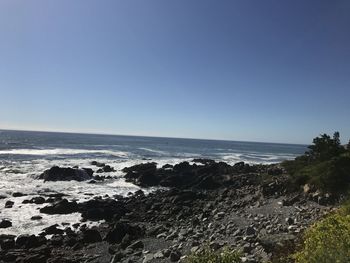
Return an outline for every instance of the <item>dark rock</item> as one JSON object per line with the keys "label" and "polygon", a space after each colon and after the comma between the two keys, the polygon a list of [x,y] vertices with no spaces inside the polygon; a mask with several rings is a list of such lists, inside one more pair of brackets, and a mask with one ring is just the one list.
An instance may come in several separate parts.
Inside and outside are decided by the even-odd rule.
{"label": "dark rock", "polygon": [[56,224],[43,229],[45,234],[48,235],[58,234],[60,235],[64,233],[64,230],[56,228],[59,226]]}
{"label": "dark rock", "polygon": [[40,220],[43,218],[40,216],[33,216],[32,215],[31,220]]}
{"label": "dark rock", "polygon": [[289,217],[285,219],[285,220],[288,225],[292,225],[296,222],[295,221],[293,218]]}
{"label": "dark rock", "polygon": [[127,223],[117,222],[114,226],[107,234],[105,238],[106,241],[110,243],[121,243],[122,240],[125,236],[127,234],[133,239],[143,236],[144,232],[144,230],[140,228],[141,227],[135,225],[131,225]]}
{"label": "dark rock", "polygon": [[253,228],[255,227],[249,226],[246,228],[246,235],[251,236],[256,234],[256,230]]}
{"label": "dark rock", "polygon": [[212,164],[216,162],[215,161],[211,159],[199,158],[195,158],[197,159],[193,159],[192,162],[199,163],[203,164],[204,165]]}
{"label": "dark rock", "polygon": [[12,208],[14,204],[14,202],[9,200],[7,202],[6,200],[5,207],[6,208]]}
{"label": "dark rock", "polygon": [[299,194],[296,195],[292,197],[288,198],[282,200],[282,205],[285,206],[291,206],[293,205],[300,200],[300,198]]}
{"label": "dark rock", "polygon": [[20,248],[25,248],[25,249],[37,247],[45,243],[46,242],[46,238],[33,235],[21,235],[17,237],[16,242],[16,246]]}
{"label": "dark rock", "polygon": [[124,215],[128,211],[122,203],[113,199],[98,199],[94,200],[90,200],[86,202],[79,204],[79,210],[82,214],[83,219],[94,220],[101,220],[103,219],[108,221],[114,218],[117,219]]}
{"label": "dark rock", "polygon": [[11,195],[14,197],[21,197],[27,195],[20,192],[15,192]]}
{"label": "dark rock", "polygon": [[45,171],[38,177],[38,179],[42,179],[45,181],[68,181],[72,180],[81,181],[88,180],[92,178],[92,170],[87,168],[83,169],[63,168],[57,167],[59,166],[55,166]]}
{"label": "dark rock", "polygon": [[88,229],[83,232],[83,236],[82,241],[85,243],[94,243],[102,241],[102,238],[98,230],[94,229]]}
{"label": "dark rock", "polygon": [[51,237],[50,241],[51,245],[56,246],[58,247],[63,245],[64,241],[64,239],[62,235],[60,234],[55,234]]}
{"label": "dark rock", "polygon": [[41,214],[42,213],[51,214],[68,214],[76,212],[79,210],[78,205],[75,201],[70,202],[66,199],[64,199],[51,206],[46,206],[40,209]]}
{"label": "dark rock", "polygon": [[43,204],[45,202],[45,198],[44,198],[40,196],[38,197],[33,197],[30,201],[30,203],[39,204]]}
{"label": "dark rock", "polygon": [[10,239],[7,239],[3,240],[0,242],[1,246],[1,249],[4,250],[14,249],[15,247],[15,242],[14,238]]}
{"label": "dark rock", "polygon": [[174,167],[172,166],[174,165],[166,164],[162,166],[162,169],[171,169]]}
{"label": "dark rock", "polygon": [[8,220],[4,219],[1,221],[0,222],[0,228],[7,228],[12,226],[12,222]]}
{"label": "dark rock", "polygon": [[91,164],[92,165],[99,167],[104,167],[105,165],[106,164],[102,163],[96,161],[92,161]]}
{"label": "dark rock", "polygon": [[107,165],[102,168],[104,172],[111,172],[115,171],[114,168],[110,167],[112,166]]}

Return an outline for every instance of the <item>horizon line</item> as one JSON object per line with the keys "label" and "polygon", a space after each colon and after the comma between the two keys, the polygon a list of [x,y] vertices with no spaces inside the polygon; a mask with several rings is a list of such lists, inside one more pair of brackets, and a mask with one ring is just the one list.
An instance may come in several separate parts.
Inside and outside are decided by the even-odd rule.
{"label": "horizon line", "polygon": [[197,140],[212,141],[216,141],[237,142],[253,143],[270,144],[277,144],[292,145],[307,146],[310,144],[294,143],[276,142],[258,141],[240,140],[209,138],[200,138],[180,137],[162,136],[146,135],[124,134],[102,133],[104,132],[87,132],[67,131],[47,130],[43,130],[11,129],[4,129],[0,127],[0,131],[12,131],[33,132],[58,133],[69,134],[95,135],[110,136],[136,137],[157,138],[172,139]]}

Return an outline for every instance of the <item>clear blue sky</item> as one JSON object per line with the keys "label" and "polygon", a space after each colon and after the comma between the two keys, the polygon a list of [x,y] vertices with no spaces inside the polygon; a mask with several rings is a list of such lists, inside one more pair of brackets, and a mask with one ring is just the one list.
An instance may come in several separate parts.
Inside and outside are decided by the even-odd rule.
{"label": "clear blue sky", "polygon": [[300,143],[309,143],[312,138],[323,132],[331,133],[337,129],[345,141],[350,138],[350,1],[292,0],[221,1],[189,0],[166,1],[162,0],[137,1],[43,0],[29,1],[1,0],[0,8],[0,129],[15,129],[64,131],[224,139]]}

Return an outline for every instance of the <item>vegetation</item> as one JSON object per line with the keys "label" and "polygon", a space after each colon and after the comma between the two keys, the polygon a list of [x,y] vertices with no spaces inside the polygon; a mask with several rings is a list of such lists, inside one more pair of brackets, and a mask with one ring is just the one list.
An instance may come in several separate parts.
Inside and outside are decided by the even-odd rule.
{"label": "vegetation", "polygon": [[282,164],[290,175],[295,185],[302,185],[307,183],[314,186],[318,189],[326,192],[337,193],[344,193],[349,190],[350,186],[350,143],[346,146],[341,146],[339,132],[335,132],[332,139],[327,133],[313,139],[313,145],[308,146],[309,150],[305,154],[292,161],[287,161]]}
{"label": "vegetation", "polygon": [[346,205],[337,212],[328,216],[324,219],[314,225],[308,230],[306,232],[303,246],[301,250],[293,255],[296,263],[326,263],[330,262],[341,263],[345,263],[349,262],[350,254],[350,206]]}
{"label": "vegetation", "polygon": [[242,262],[239,253],[226,247],[220,250],[215,251],[208,246],[209,247],[206,247],[202,250],[196,253],[190,254],[187,258],[185,262],[188,263],[238,263]]}

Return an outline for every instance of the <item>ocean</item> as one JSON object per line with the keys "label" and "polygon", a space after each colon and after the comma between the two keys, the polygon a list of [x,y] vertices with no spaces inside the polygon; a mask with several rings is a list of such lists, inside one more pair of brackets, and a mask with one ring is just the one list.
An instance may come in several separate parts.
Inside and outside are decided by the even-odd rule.
{"label": "ocean", "polygon": [[[64,133],[0,130],[0,195],[9,197],[16,204],[11,208],[4,208],[6,202],[9,198],[0,199],[0,219],[7,218],[12,221],[13,226],[3,231],[9,234],[38,233],[46,226],[56,223],[61,224],[79,222],[80,214],[62,215],[44,215],[39,213],[38,208],[46,205],[21,204],[23,200],[36,196],[59,192],[67,195],[67,199],[80,201],[89,200],[92,196],[117,195],[126,195],[130,192],[135,192],[141,188],[124,181],[121,169],[136,164],[152,161],[161,166],[167,163],[174,164],[183,161],[190,161],[194,158],[208,158],[233,164],[242,161],[252,164],[269,164],[291,159],[305,152],[306,146],[302,145],[250,142],[188,139],[126,136]],[[117,170],[108,174],[116,178],[97,184],[89,184],[85,182],[44,182],[33,178],[54,165],[65,167],[70,167],[74,166],[96,168],[89,163],[92,161],[104,162]],[[29,196],[20,197],[10,197],[13,192],[20,192]],[[42,220],[29,220],[32,216],[41,214]],[[155,189],[143,189],[146,193]]]}

